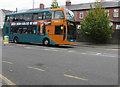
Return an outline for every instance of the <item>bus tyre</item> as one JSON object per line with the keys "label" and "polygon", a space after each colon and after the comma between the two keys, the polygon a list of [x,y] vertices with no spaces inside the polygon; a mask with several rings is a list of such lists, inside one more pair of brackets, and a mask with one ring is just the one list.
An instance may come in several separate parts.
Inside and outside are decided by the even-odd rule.
{"label": "bus tyre", "polygon": [[19,40],[16,36],[13,41],[14,41],[14,43],[18,44]]}
{"label": "bus tyre", "polygon": [[43,41],[43,45],[48,46],[50,45],[50,43],[49,39],[45,38]]}

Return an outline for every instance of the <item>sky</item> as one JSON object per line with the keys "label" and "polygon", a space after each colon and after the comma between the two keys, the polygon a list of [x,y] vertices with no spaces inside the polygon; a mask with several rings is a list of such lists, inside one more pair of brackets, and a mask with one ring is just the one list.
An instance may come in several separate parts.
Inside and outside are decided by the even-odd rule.
{"label": "sky", "polygon": [[[33,0],[0,0],[0,9],[3,9],[15,11],[17,7],[18,10],[29,9],[33,8]],[[39,8],[39,4],[42,3],[46,6],[44,7],[50,7],[52,3],[52,0],[34,0],[35,4],[34,2],[34,7],[37,8]],[[97,0],[71,0],[71,3],[74,4],[87,3],[91,2],[95,2]],[[57,0],[59,5],[59,6],[64,5],[65,5],[66,0]],[[108,1],[110,0],[105,0]]]}

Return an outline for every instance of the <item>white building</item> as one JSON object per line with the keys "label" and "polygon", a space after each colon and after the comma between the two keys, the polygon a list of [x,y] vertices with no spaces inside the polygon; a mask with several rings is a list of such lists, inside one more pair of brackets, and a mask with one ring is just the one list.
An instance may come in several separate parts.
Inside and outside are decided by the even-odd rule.
{"label": "white building", "polygon": [[12,11],[3,9],[0,9],[0,29],[2,29],[4,24],[4,20],[5,14],[12,13]]}

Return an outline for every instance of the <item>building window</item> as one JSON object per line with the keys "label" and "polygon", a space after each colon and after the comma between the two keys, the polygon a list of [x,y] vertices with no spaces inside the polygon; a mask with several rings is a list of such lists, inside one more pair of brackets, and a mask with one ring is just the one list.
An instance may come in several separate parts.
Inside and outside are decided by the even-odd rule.
{"label": "building window", "polygon": [[116,27],[117,30],[120,30],[120,24],[117,24]]}
{"label": "building window", "polygon": [[80,19],[83,19],[84,17],[84,12],[82,10],[80,13]]}
{"label": "building window", "polygon": [[114,17],[119,17],[119,9],[114,9]]}
{"label": "building window", "polygon": [[109,25],[112,26],[113,26],[113,23],[111,21]]}

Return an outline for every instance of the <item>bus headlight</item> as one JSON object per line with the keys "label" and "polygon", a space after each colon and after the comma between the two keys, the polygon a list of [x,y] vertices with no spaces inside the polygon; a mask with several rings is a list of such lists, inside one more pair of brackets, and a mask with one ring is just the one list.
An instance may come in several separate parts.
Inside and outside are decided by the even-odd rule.
{"label": "bus headlight", "polygon": [[61,30],[65,29],[63,28],[65,27],[61,26]]}

